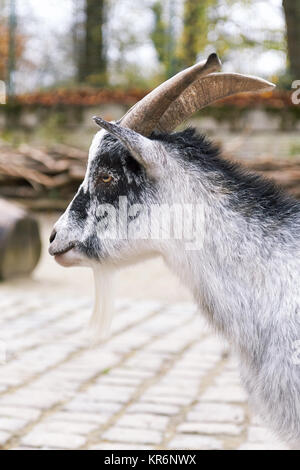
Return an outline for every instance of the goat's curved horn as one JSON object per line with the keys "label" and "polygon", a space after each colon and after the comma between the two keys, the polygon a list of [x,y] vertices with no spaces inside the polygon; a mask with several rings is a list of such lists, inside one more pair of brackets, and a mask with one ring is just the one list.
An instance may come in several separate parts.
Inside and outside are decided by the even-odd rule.
{"label": "goat's curved horn", "polygon": [[129,128],[145,136],[149,136],[156,127],[161,117],[169,107],[184,91],[188,87],[196,80],[200,77],[220,70],[221,64],[217,54],[211,54],[208,59],[182,71],[159,86],[147,95],[127,112],[123,118],[119,122],[120,126]]}
{"label": "goat's curved horn", "polygon": [[183,91],[179,97],[172,103],[161,117],[155,128],[163,132],[170,132],[197,111],[220,99],[244,92],[251,92],[268,91],[273,89],[275,85],[265,80],[255,77],[231,73],[212,73],[195,81]]}

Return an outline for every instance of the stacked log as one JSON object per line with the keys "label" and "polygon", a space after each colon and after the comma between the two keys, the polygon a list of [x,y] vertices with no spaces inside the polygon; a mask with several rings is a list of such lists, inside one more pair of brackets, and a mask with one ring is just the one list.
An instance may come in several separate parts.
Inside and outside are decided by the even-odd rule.
{"label": "stacked log", "polygon": [[76,191],[84,177],[87,161],[87,153],[75,148],[60,144],[54,145],[48,149],[41,147],[32,147],[26,144],[22,144],[18,149],[2,145],[0,148],[0,196],[20,202],[25,206],[34,209],[63,209],[68,201]]}
{"label": "stacked log", "polygon": [[[60,144],[53,145],[49,148],[41,147],[33,147],[23,143],[18,149],[5,145],[0,146],[0,197],[20,202],[27,208],[41,210],[46,209],[53,210],[63,210],[74,195],[83,179],[85,174],[87,162],[87,153],[76,148]],[[284,159],[278,159],[271,156],[241,162],[243,165],[272,179],[300,200],[300,158]]]}

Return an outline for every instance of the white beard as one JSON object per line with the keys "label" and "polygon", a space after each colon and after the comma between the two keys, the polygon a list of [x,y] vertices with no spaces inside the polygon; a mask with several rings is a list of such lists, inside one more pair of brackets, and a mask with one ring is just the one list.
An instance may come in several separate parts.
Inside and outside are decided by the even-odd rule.
{"label": "white beard", "polygon": [[115,267],[102,265],[96,262],[92,267],[94,276],[94,285],[95,287],[93,312],[91,317],[89,326],[92,331],[92,336],[95,343],[96,343],[107,338],[109,333],[114,311],[113,292]]}

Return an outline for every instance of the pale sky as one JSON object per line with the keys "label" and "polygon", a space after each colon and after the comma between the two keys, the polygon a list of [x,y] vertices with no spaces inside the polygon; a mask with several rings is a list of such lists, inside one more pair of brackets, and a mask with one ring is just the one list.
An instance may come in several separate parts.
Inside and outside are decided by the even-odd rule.
{"label": "pale sky", "polygon": [[[28,43],[27,58],[35,64],[44,64],[39,72],[25,75],[20,73],[17,78],[19,90],[33,88],[39,85],[50,85],[59,73],[62,80],[71,76],[74,71],[68,57],[70,50],[70,43],[66,42],[65,36],[72,23],[74,0],[20,0],[16,0],[20,19],[24,28],[32,38]],[[136,2],[129,0],[117,0],[110,13],[110,37],[108,37],[109,53],[109,58],[113,61],[118,58],[118,36],[130,33],[139,38],[140,46],[126,52],[126,61],[135,64],[144,71],[144,75],[151,74],[157,69],[158,65],[155,51],[149,37],[153,19],[149,9],[144,7],[151,4],[154,0],[143,0]],[[259,37],[259,29],[278,29],[284,32],[284,20],[281,5],[283,0],[253,0],[249,8],[239,5],[231,6],[230,17],[237,26],[230,25],[228,34],[234,36],[237,32],[238,27],[244,31]],[[255,49],[233,55],[228,63],[224,64],[224,70],[255,74],[269,77],[285,67],[285,54],[274,51],[263,52]],[[181,0],[174,0],[180,9]],[[53,72],[51,75],[51,64],[53,64]],[[47,66],[50,71],[45,73]],[[213,37],[211,48],[213,50]]]}

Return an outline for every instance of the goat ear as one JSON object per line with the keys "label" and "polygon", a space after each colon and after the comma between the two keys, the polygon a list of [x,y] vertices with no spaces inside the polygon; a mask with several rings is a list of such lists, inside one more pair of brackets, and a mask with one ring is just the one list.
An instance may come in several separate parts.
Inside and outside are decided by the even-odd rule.
{"label": "goat ear", "polygon": [[158,145],[157,143],[128,128],[122,127],[120,125],[108,122],[99,117],[93,117],[93,120],[102,128],[119,139],[126,147],[137,161],[148,170],[157,168],[160,163],[160,159]]}

